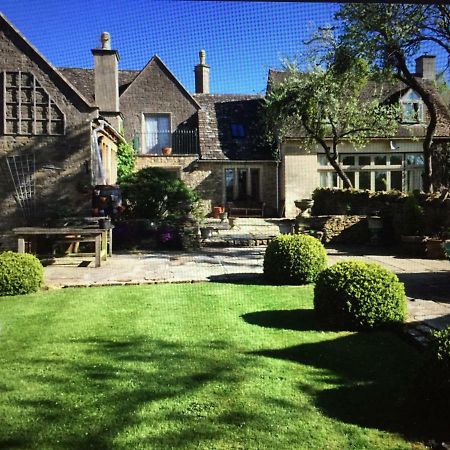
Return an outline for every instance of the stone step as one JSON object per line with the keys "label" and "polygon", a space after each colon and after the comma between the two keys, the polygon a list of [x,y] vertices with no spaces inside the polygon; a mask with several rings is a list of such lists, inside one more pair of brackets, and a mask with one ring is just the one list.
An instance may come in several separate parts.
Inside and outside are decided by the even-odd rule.
{"label": "stone step", "polygon": [[246,247],[261,246],[265,246],[276,236],[263,235],[259,236],[255,235],[235,235],[237,234],[225,236],[221,235],[217,236],[217,235],[207,239],[203,239],[201,242],[201,247]]}

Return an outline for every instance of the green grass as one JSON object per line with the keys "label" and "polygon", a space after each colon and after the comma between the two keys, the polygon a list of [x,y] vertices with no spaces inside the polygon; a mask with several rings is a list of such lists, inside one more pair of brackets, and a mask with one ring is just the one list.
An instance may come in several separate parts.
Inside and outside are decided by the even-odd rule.
{"label": "green grass", "polygon": [[401,338],[389,333],[323,332],[315,328],[311,287],[292,287],[207,283],[79,289],[71,289],[0,299],[0,448],[122,449],[156,448],[235,449],[391,449],[420,448],[415,424],[409,420],[406,398],[412,377],[421,361],[421,355]]}

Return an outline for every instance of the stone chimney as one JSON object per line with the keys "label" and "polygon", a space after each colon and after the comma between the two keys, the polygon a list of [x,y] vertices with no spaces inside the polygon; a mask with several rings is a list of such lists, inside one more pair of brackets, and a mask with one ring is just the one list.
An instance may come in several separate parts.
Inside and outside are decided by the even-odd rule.
{"label": "stone chimney", "polygon": [[424,55],[416,58],[416,76],[429,80],[436,80],[436,72],[435,68],[436,58],[434,55]]}
{"label": "stone chimney", "polygon": [[109,33],[103,32],[101,35],[101,49],[93,49],[92,54],[94,55],[95,69],[95,104],[100,108],[100,114],[111,120],[111,124],[118,129],[119,127],[119,92],[118,69],[119,54],[117,50],[111,50],[111,39]]}
{"label": "stone chimney", "polygon": [[195,66],[195,93],[201,93],[210,94],[210,86],[209,77],[210,67],[206,63],[206,53],[203,49],[199,53],[200,63]]}

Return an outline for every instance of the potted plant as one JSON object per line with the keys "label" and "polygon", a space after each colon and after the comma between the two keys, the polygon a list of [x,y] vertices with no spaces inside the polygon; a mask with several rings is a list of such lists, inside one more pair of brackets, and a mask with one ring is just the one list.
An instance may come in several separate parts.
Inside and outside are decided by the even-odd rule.
{"label": "potted plant", "polygon": [[445,259],[446,255],[444,247],[444,241],[441,237],[437,236],[431,237],[425,237],[425,254],[426,258],[431,259]]}
{"label": "potted plant", "polygon": [[162,152],[164,156],[168,156],[172,154],[172,148],[167,146],[162,148]]}

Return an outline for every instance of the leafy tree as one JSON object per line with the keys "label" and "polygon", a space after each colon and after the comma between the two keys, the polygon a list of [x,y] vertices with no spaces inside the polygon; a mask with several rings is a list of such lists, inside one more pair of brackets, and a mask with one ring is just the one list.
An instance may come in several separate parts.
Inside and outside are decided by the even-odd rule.
{"label": "leafy tree", "polygon": [[433,41],[449,52],[450,46],[449,34],[450,8],[446,5],[400,4],[373,3],[367,4],[344,4],[335,17],[343,21],[342,40],[346,45],[351,47],[356,54],[363,57],[372,62],[372,66],[377,69],[393,73],[396,78],[417,92],[426,106],[429,114],[429,121],[423,145],[424,165],[423,190],[429,192],[433,190],[432,179],[433,174],[432,159],[433,149],[432,145],[438,117],[438,113],[434,96],[410,71],[407,65],[407,60],[418,53],[421,44],[425,41]]}
{"label": "leafy tree", "polygon": [[125,215],[135,218],[145,218],[157,221],[163,221],[174,222],[185,217],[190,213],[197,213],[198,199],[198,195],[172,172],[161,168],[149,167],[123,177],[121,185],[122,193],[125,205]]}
{"label": "leafy tree", "polygon": [[117,157],[117,173],[119,184],[123,178],[129,175],[134,171],[135,163],[135,152],[132,145],[125,143],[121,143],[118,148]]}
{"label": "leafy tree", "polygon": [[293,64],[288,64],[288,74],[285,81],[272,87],[267,99],[267,114],[280,139],[288,135],[304,136],[305,148],[312,148],[318,144],[322,147],[329,162],[343,181],[345,187],[353,187],[351,182],[340,166],[339,159],[339,143],[348,142],[361,149],[375,136],[385,135],[389,136],[396,131],[399,108],[394,105],[384,105],[381,101],[381,92],[373,92],[371,96],[362,95],[370,80],[370,74],[367,63],[361,59],[356,60],[348,59],[346,65],[341,62],[349,56],[342,47],[337,53],[330,53],[320,62],[325,62],[325,66],[316,62],[312,70],[303,73]]}

